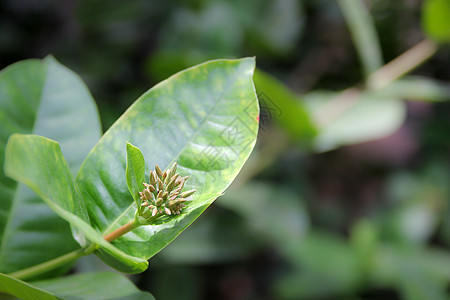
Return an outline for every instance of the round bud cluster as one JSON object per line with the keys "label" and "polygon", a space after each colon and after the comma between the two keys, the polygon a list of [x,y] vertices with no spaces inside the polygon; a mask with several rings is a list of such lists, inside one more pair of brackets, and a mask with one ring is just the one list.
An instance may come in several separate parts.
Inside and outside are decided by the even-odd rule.
{"label": "round bud cluster", "polygon": [[144,182],[143,184],[145,188],[139,194],[142,201],[141,205],[144,209],[142,211],[142,216],[147,219],[149,218],[153,218],[158,215],[167,214],[165,215],[180,214],[185,205],[186,198],[192,195],[196,190],[195,189],[184,192],[181,192],[188,177],[182,177],[176,172],[177,168],[177,163],[175,162],[170,169],[163,172],[157,164],[155,166],[155,170],[150,173],[149,180],[149,184]]}

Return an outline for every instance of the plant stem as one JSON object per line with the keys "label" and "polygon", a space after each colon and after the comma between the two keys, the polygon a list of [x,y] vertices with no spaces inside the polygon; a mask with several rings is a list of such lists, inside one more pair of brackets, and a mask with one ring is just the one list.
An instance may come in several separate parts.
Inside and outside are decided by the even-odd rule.
{"label": "plant stem", "polygon": [[141,224],[136,221],[136,219],[134,219],[132,220],[126,224],[110,233],[104,236],[104,239],[110,242],[114,241],[116,239],[140,226]]}
{"label": "plant stem", "polygon": [[54,269],[72,261],[84,256],[91,254],[96,248],[97,244],[91,244],[89,247],[76,250],[46,262],[24,269],[8,274],[8,275],[22,280],[27,279],[46,272]]}
{"label": "plant stem", "polygon": [[[71,252],[46,262],[24,269],[8,274],[8,275],[22,280],[27,279],[54,269],[79,258],[90,254],[94,252],[97,248],[98,244],[92,244],[86,248],[82,248]],[[134,219],[133,220],[121,227],[112,232],[104,237],[104,239],[110,242],[116,239],[130,231],[142,225]]]}
{"label": "plant stem", "polygon": [[367,86],[371,89],[376,90],[384,87],[414,69],[432,56],[437,50],[437,46],[432,40],[426,39],[408,50],[393,60],[377,70],[370,75],[367,80]]}
{"label": "plant stem", "polygon": [[361,62],[366,76],[368,76],[383,65],[383,61],[379,41],[373,20],[366,6],[363,1],[347,0],[339,0],[338,3],[340,7],[348,28],[352,36],[352,38]]}

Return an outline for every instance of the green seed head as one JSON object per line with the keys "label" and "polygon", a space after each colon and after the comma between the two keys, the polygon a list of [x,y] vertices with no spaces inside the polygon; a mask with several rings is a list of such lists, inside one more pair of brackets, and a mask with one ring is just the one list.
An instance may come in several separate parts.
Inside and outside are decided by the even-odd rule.
{"label": "green seed head", "polygon": [[180,214],[186,205],[187,199],[190,196],[195,193],[195,189],[183,192],[181,192],[189,176],[181,177],[177,172],[177,163],[175,162],[171,167],[163,172],[157,164],[155,164],[155,170],[150,172],[149,183],[143,183],[144,189],[139,194],[142,202],[137,212],[139,216],[149,221],[164,215],[168,216]]}

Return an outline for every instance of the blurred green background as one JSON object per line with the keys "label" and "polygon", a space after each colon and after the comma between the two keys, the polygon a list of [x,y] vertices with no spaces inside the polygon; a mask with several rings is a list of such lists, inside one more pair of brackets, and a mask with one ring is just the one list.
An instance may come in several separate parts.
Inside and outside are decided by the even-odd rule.
{"label": "blurred green background", "polygon": [[[254,78],[261,107],[261,125],[257,147],[235,183],[197,221],[151,261],[149,270],[132,278],[141,289],[150,291],[159,299],[448,299],[450,294],[450,70],[450,0],[401,0],[397,1],[255,0],[117,1],[95,0],[88,1],[2,0],[0,4],[0,68],[22,59],[53,55],[62,63],[82,76],[96,100],[105,131],[145,90],[178,71],[209,59],[256,56],[258,71]],[[107,268],[93,257],[80,260],[75,272]],[[408,59],[375,76],[373,71],[407,51],[411,54]],[[388,79],[398,68],[404,77]]]}

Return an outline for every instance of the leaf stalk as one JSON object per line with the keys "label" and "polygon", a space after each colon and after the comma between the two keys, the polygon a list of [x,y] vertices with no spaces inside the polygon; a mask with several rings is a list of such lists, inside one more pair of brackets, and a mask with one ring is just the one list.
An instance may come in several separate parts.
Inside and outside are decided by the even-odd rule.
{"label": "leaf stalk", "polygon": [[[43,263],[8,274],[9,276],[14,277],[18,279],[23,280],[29,279],[34,277],[57,268],[77,259],[91,254],[97,249],[98,245],[96,244],[92,244],[85,248],[81,248],[63,255],[61,256]],[[104,239],[111,242],[130,231],[142,225],[135,218],[133,220],[112,232],[104,236]]]}
{"label": "leaf stalk", "polygon": [[97,247],[97,244],[92,244],[86,248],[81,248],[46,262],[8,274],[10,276],[19,279],[23,280],[31,278],[49,271],[82,257],[90,254],[94,252]]}
{"label": "leaf stalk", "polygon": [[143,224],[139,223],[136,219],[131,220],[131,221],[117,229],[110,233],[104,236],[104,239],[110,242],[114,241],[115,240],[125,234],[133,230],[142,225]]}

